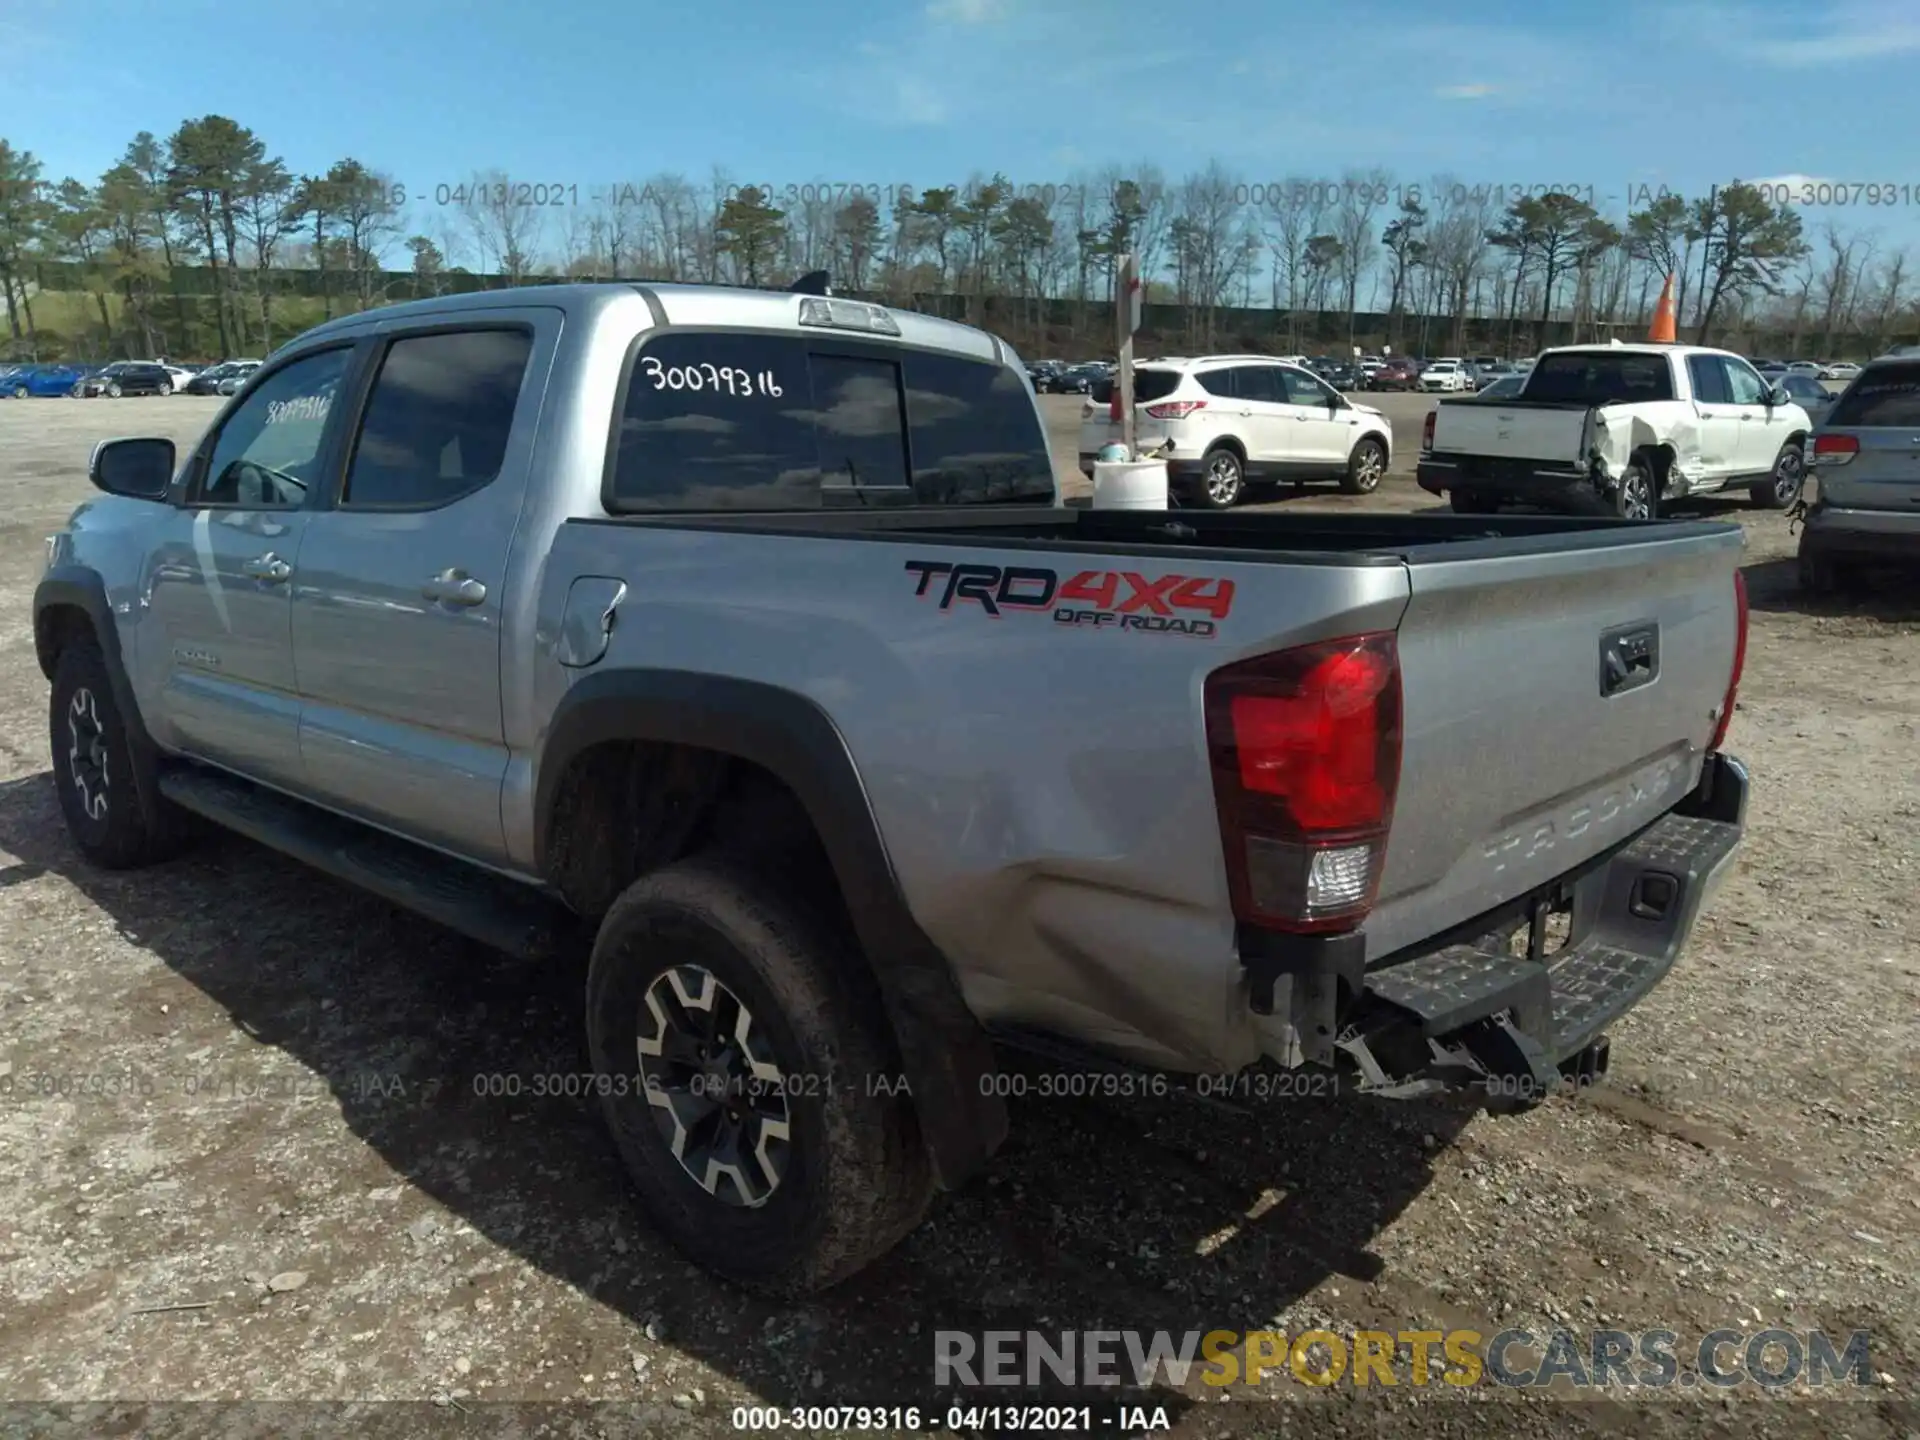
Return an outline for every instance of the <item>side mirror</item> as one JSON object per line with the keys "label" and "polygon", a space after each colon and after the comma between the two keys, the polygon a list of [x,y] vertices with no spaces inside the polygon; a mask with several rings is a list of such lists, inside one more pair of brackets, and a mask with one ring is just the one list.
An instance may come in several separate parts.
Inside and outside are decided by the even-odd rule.
{"label": "side mirror", "polygon": [[1328,396],[1327,405],[1330,411],[1336,411],[1350,407],[1351,402],[1342,394],[1335,392]]}
{"label": "side mirror", "polygon": [[1784,406],[1792,403],[1791,398],[1785,389],[1775,385],[1769,390],[1766,400],[1767,405],[1771,408]]}
{"label": "side mirror", "polygon": [[95,445],[88,467],[89,480],[99,489],[107,493],[136,499],[161,500],[167,495],[174,474],[176,451],[174,441],[163,438],[142,437],[107,440]]}

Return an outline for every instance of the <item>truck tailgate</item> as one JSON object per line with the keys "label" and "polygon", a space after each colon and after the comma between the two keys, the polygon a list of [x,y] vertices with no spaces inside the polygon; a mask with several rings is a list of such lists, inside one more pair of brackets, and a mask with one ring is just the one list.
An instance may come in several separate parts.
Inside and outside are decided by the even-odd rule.
{"label": "truck tailgate", "polygon": [[1438,403],[1431,452],[1440,460],[1455,454],[1549,462],[1559,465],[1575,465],[1583,454],[1588,413],[1583,407],[1555,406],[1525,407],[1501,401],[1461,400]]}
{"label": "truck tailgate", "polygon": [[1588,537],[1522,554],[1408,553],[1411,598],[1398,635],[1404,702],[1402,767],[1378,903],[1366,926],[1369,961],[1456,925],[1538,888],[1643,829],[1682,799],[1697,780],[1732,674],[1739,620],[1734,576],[1744,542],[1737,527],[1662,537],[1656,528]]}

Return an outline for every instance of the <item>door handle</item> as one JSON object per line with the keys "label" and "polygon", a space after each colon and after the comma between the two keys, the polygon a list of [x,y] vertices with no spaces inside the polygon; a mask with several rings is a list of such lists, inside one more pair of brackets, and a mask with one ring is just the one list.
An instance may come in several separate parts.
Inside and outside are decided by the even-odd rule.
{"label": "door handle", "polygon": [[487,588],[482,582],[457,569],[448,569],[428,581],[422,588],[422,596],[430,601],[463,607],[482,605],[487,596]]}
{"label": "door handle", "polygon": [[265,555],[245,561],[242,566],[243,573],[250,578],[273,584],[285,583],[292,575],[292,566],[270,552]]}

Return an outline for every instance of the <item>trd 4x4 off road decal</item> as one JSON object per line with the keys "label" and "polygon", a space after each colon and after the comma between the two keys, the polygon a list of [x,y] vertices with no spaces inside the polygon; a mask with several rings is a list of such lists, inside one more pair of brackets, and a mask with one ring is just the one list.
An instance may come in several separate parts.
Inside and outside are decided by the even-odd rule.
{"label": "trd 4x4 off road decal", "polygon": [[945,611],[962,602],[976,604],[991,618],[1002,618],[1005,613],[1050,610],[1056,624],[1211,637],[1231,610],[1235,586],[1230,579],[1171,575],[1152,578],[1129,571],[1084,570],[1063,579],[1060,572],[1046,568],[908,560],[903,568],[917,578],[916,597],[938,597],[938,609]]}

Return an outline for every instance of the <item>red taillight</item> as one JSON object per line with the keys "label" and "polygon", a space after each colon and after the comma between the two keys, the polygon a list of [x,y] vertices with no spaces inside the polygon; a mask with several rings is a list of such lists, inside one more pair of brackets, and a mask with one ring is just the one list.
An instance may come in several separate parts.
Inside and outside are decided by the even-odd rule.
{"label": "red taillight", "polygon": [[1208,677],[1205,694],[1206,722],[1234,916],[1243,923],[1297,932],[1349,929],[1365,917],[1377,894],[1398,778],[1401,747],[1401,693],[1396,641],[1392,632],[1377,632],[1304,646],[1225,667]]}
{"label": "red taillight", "polygon": [[1436,425],[1437,411],[1430,410],[1427,414],[1423,423],[1421,446],[1423,451],[1430,451],[1432,448]]}
{"label": "red taillight", "polygon": [[1736,570],[1734,576],[1737,619],[1735,652],[1721,713],[1708,747],[1709,751],[1718,751],[1725,741],[1736,706],[1738,690],[1742,678],[1749,631],[1749,607],[1746,583],[1742,571]]}
{"label": "red taillight", "polygon": [[1145,407],[1145,413],[1152,418],[1163,420],[1180,419],[1205,408],[1206,401],[1174,401]]}
{"label": "red taillight", "polygon": [[1117,424],[1123,417],[1119,386],[1115,384],[1109,406],[1109,419]]}
{"label": "red taillight", "polygon": [[1816,466],[1832,466],[1850,463],[1859,452],[1859,442],[1856,436],[1844,434],[1822,434],[1814,437],[1811,456],[1812,464]]}

